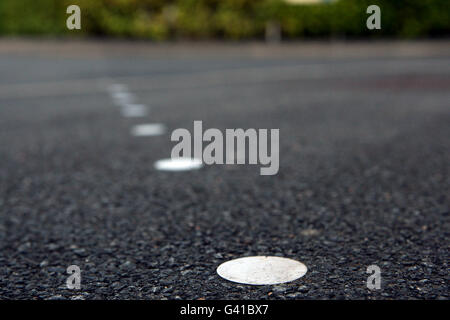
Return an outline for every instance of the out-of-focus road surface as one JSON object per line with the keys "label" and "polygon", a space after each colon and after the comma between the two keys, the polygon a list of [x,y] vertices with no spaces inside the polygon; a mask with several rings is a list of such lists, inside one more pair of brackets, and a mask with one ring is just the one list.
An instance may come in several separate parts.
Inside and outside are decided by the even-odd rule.
{"label": "out-of-focus road surface", "polygon": [[[295,44],[283,46],[198,44],[158,45],[139,43],[53,42],[2,40],[0,44],[0,299],[258,299],[349,298],[359,299],[406,298],[448,299],[450,118],[450,47],[448,42],[349,44]],[[175,128],[193,129],[193,120],[203,120],[203,128],[280,128],[280,170],[276,176],[259,176],[259,166],[235,165],[214,165],[190,172],[163,172],[153,169],[154,161],[169,157],[173,146],[169,135]],[[278,255],[299,260],[308,267],[308,274],[294,282],[275,286],[247,286],[229,282],[216,275],[216,267],[224,261],[250,255]],[[111,83],[125,84],[140,104],[148,106],[149,114],[141,118],[124,118],[106,90]],[[137,137],[130,135],[131,126],[143,123],[163,123],[169,131],[158,137]],[[382,281],[381,290],[368,291],[366,267],[373,264],[380,266]],[[81,269],[81,290],[66,289],[67,266],[78,265]]]}

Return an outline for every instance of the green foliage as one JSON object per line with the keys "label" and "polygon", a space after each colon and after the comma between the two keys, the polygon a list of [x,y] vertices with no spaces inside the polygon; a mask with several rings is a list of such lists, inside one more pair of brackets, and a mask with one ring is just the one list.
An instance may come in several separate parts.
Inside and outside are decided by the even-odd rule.
{"label": "green foliage", "polygon": [[[123,37],[161,40],[185,38],[194,39],[248,39],[263,38],[267,21],[276,21],[280,23],[283,35],[286,39],[326,37],[390,37],[413,38],[431,36],[450,36],[450,0],[341,0],[323,4],[293,5],[280,0],[86,0],[0,0],[0,35],[75,35]],[[69,31],[66,27],[66,7],[71,4],[78,4],[82,12],[82,31]],[[365,9],[373,3],[381,7],[382,30],[367,30],[366,25],[367,14]]]}
{"label": "green foliage", "polygon": [[29,1],[25,0],[0,0],[0,34],[9,34],[13,35],[26,34],[30,35],[35,34],[51,34],[63,32],[65,25],[65,9],[54,0]]}

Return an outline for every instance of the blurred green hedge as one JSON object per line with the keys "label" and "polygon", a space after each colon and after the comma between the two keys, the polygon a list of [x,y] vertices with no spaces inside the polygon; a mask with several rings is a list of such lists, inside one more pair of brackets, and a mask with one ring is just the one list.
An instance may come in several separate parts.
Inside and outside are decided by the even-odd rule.
{"label": "blurred green hedge", "polygon": [[[388,37],[411,38],[450,35],[450,0],[342,0],[323,4],[293,5],[280,0],[97,0],[0,0],[0,35],[64,35],[105,36],[152,39],[156,40],[179,39],[256,39],[264,37],[266,23],[272,21],[280,24],[283,37],[288,39],[303,38],[350,37]],[[71,4],[78,4],[82,12],[82,31],[69,31],[66,27],[66,7]],[[380,5],[381,10],[382,30],[367,30],[366,25],[366,8],[372,4]]]}

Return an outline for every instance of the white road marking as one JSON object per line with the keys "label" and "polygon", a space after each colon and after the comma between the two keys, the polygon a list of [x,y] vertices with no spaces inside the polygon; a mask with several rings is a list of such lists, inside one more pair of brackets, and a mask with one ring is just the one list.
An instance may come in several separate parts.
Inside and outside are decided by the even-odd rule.
{"label": "white road marking", "polygon": [[125,85],[116,83],[117,84],[112,84],[107,87],[107,90],[112,94],[118,92],[127,92],[128,90],[128,89]]}
{"label": "white road marking", "polygon": [[128,104],[132,104],[135,100],[135,98],[133,94],[126,92],[115,92],[111,94],[115,103],[120,106],[123,106]]}
{"label": "white road marking", "polygon": [[166,131],[166,127],[162,124],[156,123],[154,124],[145,124],[135,125],[131,130],[131,134],[134,136],[156,136],[164,134]]}
{"label": "white road marking", "polygon": [[147,115],[148,114],[148,110],[146,106],[141,104],[127,104],[121,107],[121,114],[125,117],[142,117]]}
{"label": "white road marking", "polygon": [[175,159],[168,158],[170,159],[165,159],[159,160],[155,162],[154,166],[157,170],[168,171],[183,171],[199,169],[203,166],[202,161],[198,159],[192,158],[173,158]]}
{"label": "white road marking", "polygon": [[121,100],[123,99],[130,98],[132,95],[130,93],[123,91],[118,91],[114,92],[110,95],[115,99]]}
{"label": "white road marking", "polygon": [[217,269],[217,273],[223,278],[230,281],[238,283],[254,285],[270,285],[283,283],[293,281],[305,275],[307,271],[307,268],[304,264],[294,260],[286,258],[273,256],[254,256],[235,259],[221,264]]}

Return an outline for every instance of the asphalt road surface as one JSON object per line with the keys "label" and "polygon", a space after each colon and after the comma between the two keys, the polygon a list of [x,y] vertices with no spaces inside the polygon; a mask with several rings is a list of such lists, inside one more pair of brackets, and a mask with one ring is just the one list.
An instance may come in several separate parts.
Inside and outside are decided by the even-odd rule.
{"label": "asphalt road surface", "polygon": [[[449,274],[450,46],[448,42],[349,44],[292,44],[280,47],[257,44],[228,45],[212,44],[149,45],[144,43],[68,42],[1,40],[0,45],[0,299],[386,299],[449,299]],[[280,170],[276,176],[259,176],[259,165],[213,165],[186,172],[159,172],[153,166],[156,160],[171,157],[170,133],[177,128],[193,129],[193,120],[203,120],[203,128],[280,128]],[[297,259],[309,268],[305,276],[293,282],[272,286],[246,286],[227,281],[217,276],[216,267],[224,261],[251,255],[273,255]],[[124,118],[107,89],[114,83],[126,85],[139,103],[148,107],[149,114],[140,118]],[[129,134],[133,124],[162,123],[169,129],[166,134],[154,137],[136,137]],[[381,268],[381,290],[368,290],[366,267],[374,264]],[[77,264],[81,270],[81,290],[66,288],[66,268]]]}

